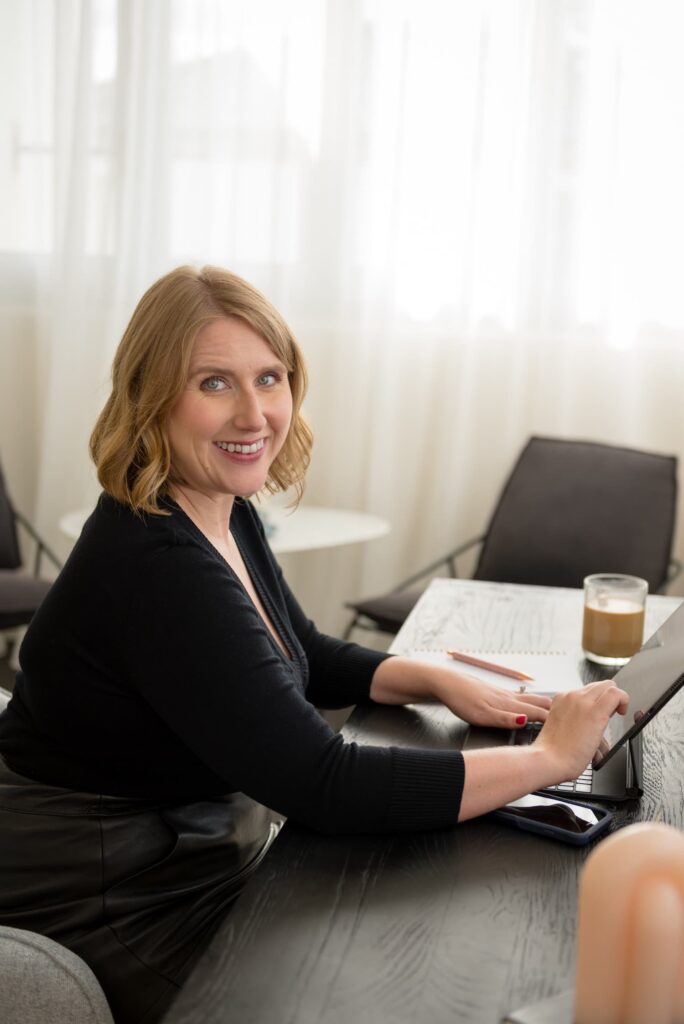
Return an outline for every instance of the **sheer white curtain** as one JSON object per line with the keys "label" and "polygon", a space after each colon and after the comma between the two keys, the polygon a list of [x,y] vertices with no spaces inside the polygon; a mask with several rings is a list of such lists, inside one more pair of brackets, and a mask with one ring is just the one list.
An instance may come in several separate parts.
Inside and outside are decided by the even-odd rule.
{"label": "sheer white curtain", "polygon": [[[677,48],[684,35],[684,10],[678,0],[420,0],[46,0],[0,1],[2,50],[9,86],[0,102],[6,128],[0,171],[6,210],[0,226],[0,256],[7,271],[0,293],[2,455],[35,499],[38,522],[56,544],[59,515],[94,499],[98,489],[85,452],[88,433],[105,396],[110,358],[135,301],[156,276],[180,262],[219,262],[255,282],[283,311],[299,336],[310,365],[312,383],[307,407],[317,438],[307,500],[365,509],[392,519],[392,535],[367,547],[291,557],[285,566],[299,593],[328,629],[341,625],[343,599],[381,588],[483,526],[507,467],[530,432],[580,436],[684,455],[681,396],[684,373],[684,68]],[[12,377],[24,375],[22,400]]]}

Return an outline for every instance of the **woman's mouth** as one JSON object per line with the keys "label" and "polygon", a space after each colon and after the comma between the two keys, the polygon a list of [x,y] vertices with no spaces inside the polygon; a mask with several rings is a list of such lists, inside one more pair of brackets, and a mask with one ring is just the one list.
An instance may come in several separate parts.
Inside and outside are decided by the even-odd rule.
{"label": "woman's mouth", "polygon": [[226,452],[247,455],[254,454],[263,450],[265,443],[264,439],[263,438],[251,443],[240,443],[220,441],[214,443],[217,447]]}

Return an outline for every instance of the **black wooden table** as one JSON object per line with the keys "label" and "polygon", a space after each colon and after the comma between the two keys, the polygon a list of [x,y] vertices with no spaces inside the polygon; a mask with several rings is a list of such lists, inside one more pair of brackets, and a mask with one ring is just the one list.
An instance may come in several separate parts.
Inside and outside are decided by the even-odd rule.
{"label": "black wooden table", "polygon": [[[511,1010],[573,986],[577,890],[585,851],[479,819],[446,830],[397,836],[323,837],[288,822],[234,909],[229,914],[165,1020],[165,1024],[411,1024],[495,1024]],[[570,651],[580,657],[581,593],[576,591],[440,580],[433,583],[397,637],[392,650],[401,654],[417,647],[461,646],[498,651]],[[644,730],[644,798],[617,811],[617,821],[654,820],[684,826],[684,690]],[[345,738],[359,742],[440,748],[460,745],[464,724],[437,705],[357,709],[344,729]],[[647,633],[652,631],[681,603],[679,598],[649,597]]]}

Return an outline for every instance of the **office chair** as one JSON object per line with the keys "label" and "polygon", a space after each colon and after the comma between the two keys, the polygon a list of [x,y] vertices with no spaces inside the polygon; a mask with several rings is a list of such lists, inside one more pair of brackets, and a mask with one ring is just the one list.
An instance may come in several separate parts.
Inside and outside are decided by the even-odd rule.
{"label": "office chair", "polygon": [[584,576],[600,571],[628,573],[648,580],[650,592],[662,592],[681,570],[681,564],[671,557],[677,492],[677,458],[592,442],[532,437],[523,449],[503,489],[485,533],[463,543],[398,584],[390,593],[346,604],[354,613],[344,635],[346,640],[356,627],[395,634],[428,584],[416,585],[441,571],[458,578],[458,557],[481,544],[473,579],[561,587],[582,587]]}
{"label": "office chair", "polygon": [[85,962],[73,952],[50,938],[21,929],[0,926],[0,1018],[4,1024],[55,1024],[62,1021],[71,1024],[114,1024],[106,998],[94,974]]}
{"label": "office chair", "polygon": [[[50,587],[50,582],[39,578],[43,554],[47,557],[57,569],[61,569],[61,563],[26,518],[13,508],[0,466],[0,632],[27,625]],[[36,548],[32,576],[22,572],[22,561],[19,547],[17,527],[18,523],[35,542]]]}

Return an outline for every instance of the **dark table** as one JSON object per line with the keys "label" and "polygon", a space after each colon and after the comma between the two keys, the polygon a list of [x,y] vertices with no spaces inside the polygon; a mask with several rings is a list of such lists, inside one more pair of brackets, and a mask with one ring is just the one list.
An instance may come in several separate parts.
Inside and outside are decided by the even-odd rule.
{"label": "dark table", "polygon": [[[289,822],[217,934],[165,1020],[165,1024],[391,1024],[399,1022],[494,1024],[507,1012],[572,987],[574,978],[576,909],[579,872],[587,852],[479,819],[448,830],[394,836],[322,837]],[[433,583],[393,643],[392,651],[403,654],[416,647],[460,646],[506,652],[552,650],[578,653],[582,602],[580,591],[440,580]],[[683,690],[644,731],[644,798],[619,809],[616,821],[656,820],[684,826],[684,694]],[[437,748],[459,746],[465,726],[439,705],[415,705],[405,708],[358,708],[344,728],[345,738],[363,743],[395,744]],[[681,598],[650,597],[647,613],[647,635],[679,605]]]}

